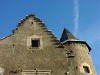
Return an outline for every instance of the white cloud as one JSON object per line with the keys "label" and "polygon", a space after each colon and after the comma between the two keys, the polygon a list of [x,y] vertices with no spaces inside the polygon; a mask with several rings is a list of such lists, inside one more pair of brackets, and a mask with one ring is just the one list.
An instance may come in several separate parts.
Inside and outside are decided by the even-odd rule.
{"label": "white cloud", "polygon": [[74,23],[75,27],[74,30],[74,34],[76,37],[78,30],[78,25],[79,15],[79,11],[78,7],[79,3],[78,5],[78,0],[74,0]]}

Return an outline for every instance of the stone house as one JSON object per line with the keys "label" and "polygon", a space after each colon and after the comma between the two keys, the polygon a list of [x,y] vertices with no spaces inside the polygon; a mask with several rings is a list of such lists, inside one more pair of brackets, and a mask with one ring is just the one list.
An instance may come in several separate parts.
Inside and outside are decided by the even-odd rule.
{"label": "stone house", "polygon": [[31,14],[27,16],[22,20],[21,21],[13,32],[12,34],[4,38],[0,39],[0,75],[97,75],[94,67],[90,53],[91,49],[89,45],[84,41],[78,39],[74,36],[65,28],[64,29],[60,40],[57,40],[57,36],[56,38],[52,31],[48,30],[45,24],[38,18],[33,14]]}

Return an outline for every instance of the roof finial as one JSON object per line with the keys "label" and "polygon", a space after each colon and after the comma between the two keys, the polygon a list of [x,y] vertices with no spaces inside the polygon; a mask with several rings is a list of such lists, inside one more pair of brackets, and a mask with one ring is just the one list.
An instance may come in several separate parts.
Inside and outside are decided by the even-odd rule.
{"label": "roof finial", "polygon": [[63,20],[64,29],[66,27],[64,22]]}

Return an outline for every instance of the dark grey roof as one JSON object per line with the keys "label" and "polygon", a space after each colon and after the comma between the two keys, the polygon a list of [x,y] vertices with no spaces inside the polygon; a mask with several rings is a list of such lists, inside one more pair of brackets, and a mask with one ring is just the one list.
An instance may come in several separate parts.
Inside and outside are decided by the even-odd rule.
{"label": "dark grey roof", "polygon": [[62,34],[62,35],[60,39],[60,42],[63,42],[70,39],[77,40],[78,40],[75,36],[70,33],[65,27]]}

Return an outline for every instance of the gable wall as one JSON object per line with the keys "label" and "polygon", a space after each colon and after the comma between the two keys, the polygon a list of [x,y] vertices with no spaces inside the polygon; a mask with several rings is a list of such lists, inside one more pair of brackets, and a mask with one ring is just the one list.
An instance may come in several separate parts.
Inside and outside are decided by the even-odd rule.
{"label": "gable wall", "polygon": [[[31,23],[28,19],[20,25],[16,31],[15,29],[13,35],[10,36],[4,39],[0,40],[0,67],[1,67],[5,70],[4,75],[6,75],[12,71],[13,70],[17,71],[19,66],[22,70],[32,70],[36,68],[42,70],[51,70],[52,75],[64,75],[64,72],[65,74],[67,68],[66,63],[67,65],[66,55],[63,49],[61,48],[56,48],[59,46],[55,44],[58,43],[54,41],[56,41],[56,38],[53,37],[53,33],[52,35],[51,32],[48,31],[46,27],[45,27],[41,24],[38,23],[40,22],[34,22],[34,24],[31,24]],[[42,37],[42,41],[43,45],[42,44],[42,49],[30,49],[27,45],[28,41],[26,40],[30,37],[35,35],[37,36],[41,36]]]}

